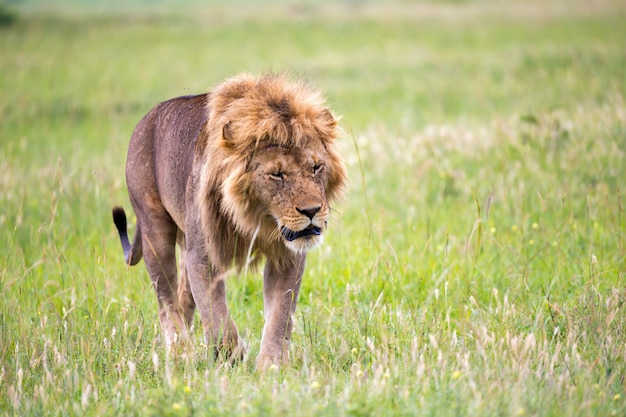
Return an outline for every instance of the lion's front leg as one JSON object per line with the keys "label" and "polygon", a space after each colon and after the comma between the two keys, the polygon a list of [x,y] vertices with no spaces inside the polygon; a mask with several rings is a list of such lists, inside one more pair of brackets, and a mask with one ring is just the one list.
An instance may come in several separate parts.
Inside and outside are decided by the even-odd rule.
{"label": "lion's front leg", "polygon": [[188,253],[187,262],[187,274],[192,293],[203,324],[207,346],[214,350],[216,359],[231,360],[242,360],[245,354],[246,346],[239,334],[236,325],[230,317],[227,305],[225,283],[226,273],[218,271],[208,266],[206,258],[200,259]]}
{"label": "lion's front leg", "polygon": [[261,369],[273,364],[279,365],[289,363],[289,347],[292,329],[292,316],[295,310],[305,264],[306,254],[293,254],[292,259],[283,259],[280,265],[268,260],[264,272],[264,308],[265,324],[263,330],[260,352],[256,361],[257,368]]}

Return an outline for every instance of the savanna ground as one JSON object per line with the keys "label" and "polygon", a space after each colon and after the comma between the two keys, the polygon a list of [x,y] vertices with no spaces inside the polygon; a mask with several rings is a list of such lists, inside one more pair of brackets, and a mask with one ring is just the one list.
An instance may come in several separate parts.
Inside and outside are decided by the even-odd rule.
{"label": "savanna ground", "polygon": [[[626,5],[618,1],[488,1],[374,2],[271,3],[255,6],[243,0],[226,7],[198,1],[170,6],[165,2],[55,2],[27,0],[7,5],[15,10],[0,29],[0,415],[248,415],[349,416],[382,415],[485,416],[490,415],[597,416],[626,415],[626,213]],[[129,205],[124,182],[125,149],[135,123],[157,102],[178,95],[202,92],[233,73],[285,69],[322,87],[347,133],[339,144],[351,177],[350,193],[338,209],[324,247],[310,254],[296,317],[291,366],[261,375],[253,369],[262,327],[262,279],[254,272],[228,281],[231,312],[250,346],[249,360],[232,368],[213,362],[204,347],[198,318],[194,331],[195,352],[165,358],[156,315],[156,301],[143,265],[126,269],[110,214],[112,204]]]}

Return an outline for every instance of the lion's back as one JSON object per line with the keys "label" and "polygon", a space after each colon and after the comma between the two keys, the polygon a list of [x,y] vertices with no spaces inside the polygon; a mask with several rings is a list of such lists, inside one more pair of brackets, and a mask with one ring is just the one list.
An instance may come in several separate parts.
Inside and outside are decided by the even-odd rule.
{"label": "lion's back", "polygon": [[152,190],[171,216],[176,220],[180,227],[184,218],[185,206],[185,192],[188,178],[192,168],[196,141],[207,119],[207,94],[177,97],[163,102],[154,107],[138,124],[133,133],[129,146],[127,164],[127,180],[130,193],[139,197]]}

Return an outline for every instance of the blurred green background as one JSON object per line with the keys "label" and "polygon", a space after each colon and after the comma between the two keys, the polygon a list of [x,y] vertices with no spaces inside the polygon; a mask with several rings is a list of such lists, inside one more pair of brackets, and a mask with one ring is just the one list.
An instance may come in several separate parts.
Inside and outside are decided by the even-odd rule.
{"label": "blurred green background", "polygon": [[[0,415],[282,415],[297,409],[299,415],[621,415],[626,414],[624,281],[626,269],[624,198],[626,139],[626,4],[621,1],[339,1],[302,2],[122,1],[6,1],[0,3],[0,394]],[[200,321],[194,328],[196,354],[166,359],[160,341],[155,298],[144,266],[126,269],[109,211],[115,203],[129,207],[124,178],[125,151],[134,126],[156,103],[178,95],[204,92],[230,75],[242,72],[286,71],[321,87],[347,134],[337,142],[352,181],[345,201],[339,204],[324,247],[310,254],[298,307],[290,367],[270,375],[257,375],[250,360],[233,369],[212,363],[203,346]],[[261,278],[252,272],[228,281],[231,311],[250,347],[250,358],[257,354],[263,321]]]}

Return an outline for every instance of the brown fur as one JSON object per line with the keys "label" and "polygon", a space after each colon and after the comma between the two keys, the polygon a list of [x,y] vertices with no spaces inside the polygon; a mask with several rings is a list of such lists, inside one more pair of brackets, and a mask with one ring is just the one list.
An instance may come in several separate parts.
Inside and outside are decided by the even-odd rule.
{"label": "brown fur", "polygon": [[[307,251],[322,242],[330,210],[328,203],[339,196],[346,183],[345,168],[332,146],[338,132],[337,124],[318,91],[301,82],[291,82],[283,75],[265,75],[257,78],[246,74],[222,82],[208,94],[174,99],[157,106],[139,123],[132,136],[127,161],[127,184],[138,224],[132,247],[126,236],[125,214],[121,208],[113,209],[127,263],[136,264],[143,255],[159,300],[159,313],[168,346],[187,331],[197,304],[208,342],[227,357],[241,357],[245,347],[226,307],[224,278],[231,266],[241,268],[263,255],[267,259],[264,274],[265,325],[257,365],[286,362],[291,329],[291,316],[294,312]],[[180,278],[176,274],[174,247],[177,241],[181,249]]]}

